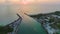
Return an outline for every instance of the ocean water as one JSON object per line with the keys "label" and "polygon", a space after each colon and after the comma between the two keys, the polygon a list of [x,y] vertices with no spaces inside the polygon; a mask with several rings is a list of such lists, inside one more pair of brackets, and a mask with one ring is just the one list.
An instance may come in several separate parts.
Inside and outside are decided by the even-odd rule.
{"label": "ocean water", "polygon": [[0,4],[0,25],[3,26],[8,24],[12,22],[17,19],[18,19],[18,16],[15,14],[17,13],[21,16],[23,20],[22,21],[18,29],[19,29],[18,34],[46,34],[46,31],[42,28],[41,24],[37,22],[32,18],[28,16],[24,15],[24,13],[31,14],[46,13],[57,11],[60,11],[60,5],[59,4],[57,5],[39,5],[41,4],[35,5],[25,5],[23,6],[19,4],[12,4],[2,3],[4,4]]}
{"label": "ocean water", "polygon": [[4,26],[12,22],[17,19],[18,19],[18,16],[16,15],[16,11],[15,13],[13,9],[10,5],[4,4],[0,4],[0,25],[3,26]]}
{"label": "ocean water", "polygon": [[[43,34],[47,34],[47,33],[41,25],[41,24],[36,21],[32,18],[22,13],[20,13],[20,14],[23,19],[18,29],[19,29],[18,32],[18,34]],[[45,33],[43,33],[43,32],[44,32]]]}

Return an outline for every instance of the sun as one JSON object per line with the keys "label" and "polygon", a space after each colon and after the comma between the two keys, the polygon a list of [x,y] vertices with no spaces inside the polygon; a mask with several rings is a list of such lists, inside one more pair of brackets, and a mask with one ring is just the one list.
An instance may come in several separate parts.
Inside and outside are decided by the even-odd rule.
{"label": "sun", "polygon": [[33,0],[22,0],[21,3],[22,4],[29,4],[35,1]]}

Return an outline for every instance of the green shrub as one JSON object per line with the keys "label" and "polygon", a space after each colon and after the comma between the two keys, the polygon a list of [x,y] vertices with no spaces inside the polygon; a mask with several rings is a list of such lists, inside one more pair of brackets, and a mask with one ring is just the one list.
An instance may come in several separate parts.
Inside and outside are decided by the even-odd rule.
{"label": "green shrub", "polygon": [[1,34],[5,33],[3,34],[10,32],[14,31],[12,30],[14,29],[9,26],[7,26],[3,27],[5,26],[0,26],[0,34]]}

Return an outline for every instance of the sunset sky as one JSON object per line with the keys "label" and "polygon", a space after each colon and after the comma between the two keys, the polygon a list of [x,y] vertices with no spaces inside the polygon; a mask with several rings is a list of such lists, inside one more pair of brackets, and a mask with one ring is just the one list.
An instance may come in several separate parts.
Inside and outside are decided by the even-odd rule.
{"label": "sunset sky", "polygon": [[18,2],[17,3],[25,4],[36,3],[60,3],[60,0],[10,0],[12,2],[16,2],[14,3]]}
{"label": "sunset sky", "polygon": [[[7,0],[9,1],[15,3],[20,3],[24,4],[35,3],[60,3],[60,0]],[[6,0],[0,0],[0,3],[2,3],[6,1]]]}

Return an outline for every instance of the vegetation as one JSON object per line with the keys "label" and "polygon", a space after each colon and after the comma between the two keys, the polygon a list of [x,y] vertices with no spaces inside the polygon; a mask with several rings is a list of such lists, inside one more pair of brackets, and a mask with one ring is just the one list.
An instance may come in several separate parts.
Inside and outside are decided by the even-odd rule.
{"label": "vegetation", "polygon": [[38,19],[44,14],[40,14],[36,15],[30,15],[30,17],[33,17]]}
{"label": "vegetation", "polygon": [[0,34],[7,34],[8,32],[12,32],[13,30],[14,29],[9,26],[7,26],[3,27],[5,26],[0,26]]}
{"label": "vegetation", "polygon": [[50,24],[51,27],[60,29],[60,21],[53,24]]}
{"label": "vegetation", "polygon": [[54,18],[52,16],[49,20],[49,24],[50,23],[54,22]]}
{"label": "vegetation", "polygon": [[55,14],[55,15],[59,15],[60,17],[60,11],[56,11]]}
{"label": "vegetation", "polygon": [[57,31],[56,33],[52,33],[55,34],[59,34]]}

